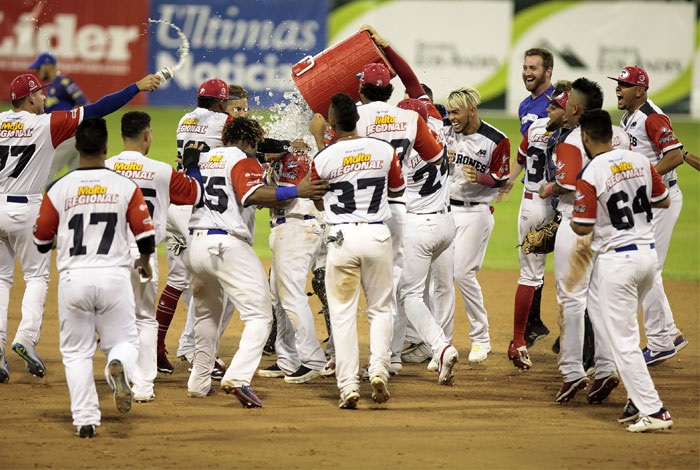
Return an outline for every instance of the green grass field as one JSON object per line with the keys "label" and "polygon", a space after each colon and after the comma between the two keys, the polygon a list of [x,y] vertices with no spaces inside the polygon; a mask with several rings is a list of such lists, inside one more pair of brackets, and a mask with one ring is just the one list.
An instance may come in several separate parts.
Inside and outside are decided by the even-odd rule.
{"label": "green grass field", "polygon": [[[664,275],[668,279],[700,281],[700,197],[700,174],[687,165],[682,165],[678,170],[680,185],[684,195],[684,206],[680,217],[675,227],[671,247],[666,261]],[[512,190],[510,201],[497,204],[495,213],[496,225],[490,241],[484,263],[484,269],[518,270],[517,251],[517,217],[522,187]],[[180,117],[190,109],[184,108],[144,108],[152,116],[153,144],[149,156],[170,163],[174,160],[176,154],[175,129]],[[696,154],[700,153],[700,123],[675,117],[673,121],[676,133],[687,149]],[[511,138],[511,155],[514,156],[520,141],[519,124],[517,118],[509,117],[482,115],[482,118],[498,128]],[[268,243],[269,226],[267,210],[258,211],[255,244],[256,253],[263,258],[270,258]],[[109,147],[110,156],[118,153],[122,147],[119,124],[123,111],[118,112],[107,117],[110,132]],[[614,123],[619,121],[619,113],[613,116]],[[551,271],[553,264],[551,259],[546,268]]]}

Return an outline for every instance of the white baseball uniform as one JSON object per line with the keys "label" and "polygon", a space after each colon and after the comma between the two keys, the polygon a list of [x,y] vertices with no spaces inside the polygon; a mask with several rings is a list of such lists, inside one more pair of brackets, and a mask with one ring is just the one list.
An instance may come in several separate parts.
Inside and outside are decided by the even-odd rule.
{"label": "white baseball uniform", "polygon": [[[151,215],[156,232],[155,236],[156,244],[160,244],[165,238],[168,208],[171,203],[177,205],[192,205],[198,203],[201,197],[200,183],[181,172],[176,171],[170,165],[149,158],[136,151],[124,151],[119,154],[106,160],[105,166],[129,178],[137,184],[141,190]],[[139,337],[139,354],[135,369],[132,374],[133,392],[136,400],[154,397],[154,381],[157,375],[156,358],[156,349],[158,326],[155,309],[158,281],[158,263],[157,256],[152,256],[150,262],[153,274],[149,282],[141,282],[137,269],[131,269],[131,277],[136,309],[136,324]],[[139,257],[138,247],[132,243],[131,252],[135,260]]]}
{"label": "white baseball uniform", "polygon": [[507,137],[499,130],[482,120],[478,132],[468,135],[456,133],[453,127],[443,127],[442,138],[447,148],[450,165],[450,201],[456,228],[454,243],[455,280],[461,292],[470,326],[470,336],[473,351],[477,345],[487,351],[491,350],[488,320],[481,289],[476,276],[481,267],[489,239],[494,226],[494,219],[489,205],[498,195],[498,189],[467,181],[463,171],[464,165],[473,165],[478,173],[488,174],[497,181],[505,181],[509,175],[510,143]]}
{"label": "white baseball uniform", "polygon": [[640,302],[652,286],[658,264],[654,240],[651,204],[668,198],[669,192],[647,157],[628,150],[613,150],[596,156],[586,168],[576,186],[573,221],[583,225],[594,225],[592,248],[596,254],[588,299],[589,316],[593,325],[602,325],[595,330],[595,335],[611,346],[617,368],[630,398],[643,416],[657,413],[663,405],[654,386],[639,346],[640,338],[637,317]]}
{"label": "white baseball uniform", "polygon": [[236,387],[248,386],[261,358],[264,345],[269,335],[273,318],[268,278],[259,259],[252,248],[255,219],[255,207],[246,206],[246,201],[255,190],[264,185],[262,167],[256,159],[248,157],[237,147],[220,147],[200,156],[200,170],[205,189],[202,206],[195,208],[189,223],[190,231],[185,260],[192,277],[191,281],[195,307],[195,347],[192,371],[188,383],[188,392],[204,396],[209,392],[211,385],[211,373],[219,346],[221,320],[226,297],[230,298],[239,310],[241,320],[245,323],[239,346],[222,380]]}
{"label": "white baseball uniform", "polygon": [[391,357],[392,317],[390,305],[393,290],[391,234],[384,222],[392,216],[387,201],[387,191],[400,192],[405,186],[397,156],[392,146],[378,139],[354,136],[338,141],[317,153],[312,166],[312,178],[328,179],[331,188],[323,197],[326,223],[330,225],[329,234],[337,240],[328,244],[326,271],[326,287],[336,355],[336,379],[342,395],[359,390],[359,358],[357,328],[357,311],[361,285],[365,294],[367,315],[370,329],[370,362],[368,371],[371,378],[378,377],[388,380],[388,368]]}
{"label": "white baseball uniform", "polygon": [[134,314],[134,299],[130,281],[132,258],[129,247],[134,237],[145,253],[153,252],[155,232],[146,203],[138,186],[127,178],[105,168],[79,168],[69,173],[50,186],[42,202],[33,237],[36,244],[48,253],[52,244],[56,240],[59,277],[58,295],[60,328],[60,345],[70,397],[74,426],[99,425],[101,416],[93,371],[93,359],[97,344],[95,332],[99,334],[100,348],[108,357],[107,364],[116,359],[121,361],[128,377],[133,373],[139,347]]}
{"label": "white baseball uniform", "polygon": [[[417,113],[397,107],[381,101],[374,101],[358,107],[359,119],[357,125],[357,135],[378,138],[388,142],[395,150],[400,163],[415,150],[422,159],[428,162],[436,162],[442,155],[443,149],[426,123]],[[404,196],[397,198],[388,198],[389,206],[392,216],[386,223],[392,235],[393,259],[393,290],[391,302],[392,316],[399,331],[395,331],[396,338],[392,350],[392,362],[401,362],[401,351],[403,344],[403,336],[407,319],[402,307],[397,301],[397,289],[404,263],[404,243],[406,215],[406,200]]]}
{"label": "white baseball uniform", "polygon": [[[662,273],[674,226],[680,214],[683,203],[683,196],[677,181],[677,173],[673,170],[661,176],[670,193],[671,205],[668,209],[653,209],[653,225],[658,263],[653,285],[648,294],[643,298],[644,324],[649,349],[656,351],[666,351],[674,349],[674,339],[680,332],[674,322],[672,311],[663,286]],[[628,134],[631,142],[631,148],[647,157],[656,166],[667,152],[682,147],[674,133],[669,119],[653,101],[649,100],[631,115],[625,113],[621,120],[621,125]]]}
{"label": "white baseball uniform", "polygon": [[[298,198],[292,200],[287,205],[270,209],[270,226],[269,245],[272,252],[272,263],[270,275],[270,285],[274,311],[277,321],[277,333],[275,345],[278,367],[288,375],[293,373],[302,365],[313,370],[321,370],[326,362],[324,352],[317,338],[314,323],[314,317],[306,293],[307,278],[320,247],[322,230],[316,216],[316,211],[313,200]],[[310,158],[303,152],[290,152],[283,156],[280,161],[273,163],[278,177],[277,186],[296,186],[310,171]]]}
{"label": "white baseball uniform", "polygon": [[[557,299],[561,311],[560,324],[561,332],[560,339],[559,368],[566,382],[578,380],[586,375],[583,367],[582,358],[584,339],[584,316],[592,266],[588,266],[580,280],[575,286],[566,287],[566,280],[571,269],[570,262],[580,237],[574,233],[570,226],[573,212],[577,177],[590,161],[583,146],[580,128],[576,127],[554,149],[553,158],[556,168],[555,178],[556,184],[572,192],[560,196],[557,208],[561,213],[562,219],[556,235],[554,254],[554,265]],[[598,336],[600,326],[591,321],[595,338],[595,362],[596,378],[603,378],[615,373],[615,367],[612,355],[611,345],[601,340],[604,336]],[[613,126],[612,145],[618,149],[629,149],[629,140],[626,133],[619,126]]]}
{"label": "white baseball uniform", "polygon": [[33,348],[39,341],[49,277],[50,254],[36,251],[32,241],[32,229],[37,217],[54,150],[59,144],[73,136],[78,125],[83,120],[83,107],[71,111],[40,115],[33,114],[26,111],[7,111],[0,114],[0,349],[4,350],[7,339],[9,302],[16,256],[22,266],[26,287],[22,303],[22,319],[18,327],[14,342],[19,342]]}

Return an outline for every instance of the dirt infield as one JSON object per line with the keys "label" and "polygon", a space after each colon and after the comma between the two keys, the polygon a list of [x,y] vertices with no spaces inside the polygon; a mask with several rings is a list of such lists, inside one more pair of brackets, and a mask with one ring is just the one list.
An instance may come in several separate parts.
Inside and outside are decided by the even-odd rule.
{"label": "dirt infield", "polygon": [[[428,372],[423,364],[408,364],[390,383],[391,400],[382,406],[372,403],[368,383],[363,384],[357,411],[338,410],[336,381],[322,378],[305,385],[286,384],[280,379],[255,378],[252,385],[265,404],[263,409],[245,410],[234,397],[220,393],[204,399],[186,398],[187,364],[175,360],[175,374],[157,377],[155,402],[134,405],[130,413],[122,416],[114,407],[102,371],[106,360],[101,352],[96,353],[95,368],[103,421],[94,440],[78,439],[73,434],[68,393],[59,351],[55,272],[52,277],[39,351],[46,363],[48,373],[42,380],[28,375],[20,358],[9,350],[10,383],[0,385],[3,436],[0,446],[0,468],[422,468],[698,468],[700,464],[700,282],[666,282],[666,289],[677,320],[691,344],[676,357],[652,369],[652,377],[675,422],[672,431],[642,435],[628,433],[616,420],[625,402],[624,388],[620,386],[602,406],[587,405],[583,392],[567,407],[553,402],[561,381],[550,347],[558,332],[552,275],[547,275],[543,297],[543,318],[553,333],[531,349],[534,370],[522,374],[514,369],[505,354],[512,333],[513,297],[517,280],[516,272],[485,271],[479,274],[491,323],[492,353],[482,366],[469,366],[467,324],[461,298],[458,302],[454,339],[463,359],[458,365],[454,387],[437,386],[435,373]],[[23,282],[17,274],[10,307],[8,341],[12,340],[18,324]],[[235,318],[222,340],[222,355],[229,361],[236,346],[242,324]],[[186,314],[180,305],[167,339],[169,350],[174,353]],[[360,312],[361,356],[367,358],[366,317]],[[322,318],[317,316],[319,336],[325,333]],[[275,359],[264,356],[261,366],[271,365]],[[317,312],[318,300],[313,296],[312,305]]]}

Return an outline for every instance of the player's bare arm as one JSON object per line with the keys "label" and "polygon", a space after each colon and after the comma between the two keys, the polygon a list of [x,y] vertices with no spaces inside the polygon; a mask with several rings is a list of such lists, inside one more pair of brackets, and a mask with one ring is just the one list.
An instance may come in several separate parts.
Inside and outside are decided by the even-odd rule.
{"label": "player's bare arm", "polygon": [[571,219],[570,225],[572,229],[577,235],[581,236],[585,236],[591,234],[593,231],[594,225],[585,225],[577,223],[572,220]]}
{"label": "player's bare arm", "polygon": [[490,174],[484,173],[479,173],[474,166],[470,165],[463,165],[463,171],[464,175],[467,181],[485,186],[498,188],[502,187],[506,185],[508,180],[504,180],[500,181],[493,178]]}
{"label": "player's bare arm", "polygon": [[311,120],[309,125],[309,129],[314,138],[316,143],[319,150],[323,149],[325,147],[324,136],[325,132],[329,129],[329,125],[321,114],[316,113]]}
{"label": "player's bare arm", "polygon": [[564,195],[574,191],[566,189],[554,182],[551,183],[545,183],[540,186],[538,193],[541,199],[545,199],[553,195]]}
{"label": "player's bare arm", "polygon": [[152,277],[152,270],[149,262],[150,258],[150,253],[141,253],[139,258],[135,260],[134,264],[134,268],[138,271],[139,275],[143,278],[144,282],[146,281],[150,281]]}
{"label": "player's bare arm", "polygon": [[155,91],[159,87],[160,83],[160,78],[154,74],[150,74],[135,83],[140,91]]}
{"label": "player's bare arm", "polygon": [[698,171],[700,171],[700,157],[697,156],[686,151],[684,154],[683,158],[684,162],[689,164],[692,167]]}
{"label": "player's bare arm", "polygon": [[682,148],[677,148],[667,152],[658,163],[655,168],[657,172],[661,175],[663,175],[671,171],[683,163],[684,151]]}

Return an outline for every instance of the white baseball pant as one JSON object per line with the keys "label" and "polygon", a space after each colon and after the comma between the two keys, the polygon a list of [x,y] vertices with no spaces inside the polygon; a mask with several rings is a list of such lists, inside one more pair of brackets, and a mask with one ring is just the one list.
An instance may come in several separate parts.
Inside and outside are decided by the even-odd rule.
{"label": "white baseball pant", "polygon": [[472,344],[480,344],[490,347],[489,325],[481,288],[476,276],[482,265],[490,236],[493,230],[495,221],[488,204],[480,204],[472,206],[453,206],[452,211],[456,229],[454,241],[454,278],[461,292],[470,326],[469,334]]}
{"label": "white baseball pant", "polygon": [[610,345],[616,366],[629,396],[643,417],[656,413],[663,405],[655,388],[639,346],[640,336],[637,317],[641,298],[647,293],[653,281],[657,263],[656,251],[648,245],[638,245],[638,250],[621,252],[612,251],[599,254],[595,261],[591,281],[589,302],[598,308],[588,308],[592,325],[603,325],[595,331],[596,337],[601,336],[602,342]]}
{"label": "white baseball pant", "polygon": [[[524,191],[519,211],[518,220],[518,240],[522,241],[529,230],[544,221],[551,220],[554,216],[554,210],[549,199],[541,199],[538,194]],[[531,254],[527,255],[523,254],[521,250],[517,250],[519,254],[520,276],[517,283],[525,286],[538,287],[543,284],[546,258],[546,254]]]}
{"label": "white baseball pant", "polygon": [[369,371],[370,377],[379,376],[387,380],[391,353],[392,324],[393,320],[390,306],[393,288],[391,272],[393,264],[392,256],[391,233],[385,224],[348,223],[335,225],[330,229],[330,235],[343,234],[343,240],[339,247],[335,242],[328,244],[326,271],[326,286],[336,354],[336,375],[338,387],[343,394],[359,388],[359,351],[357,325],[358,306],[361,286],[364,292],[366,303],[366,310],[370,334],[370,358]]}
{"label": "white baseball pant", "polygon": [[196,230],[189,237],[185,260],[190,271],[195,305],[195,348],[192,371],[188,383],[188,391],[206,395],[211,387],[211,373],[217,353],[221,336],[219,331],[226,297],[231,298],[238,309],[244,326],[238,348],[223,378],[237,386],[249,386],[252,377],[260,362],[264,345],[270,333],[272,322],[272,311],[268,279],[259,258],[248,243],[232,235],[208,235],[206,230]]}
{"label": "white baseball pant", "polygon": [[36,347],[39,341],[49,280],[50,252],[40,254],[33,242],[33,227],[36,221],[41,201],[41,195],[23,196],[28,202],[8,202],[7,195],[0,195],[0,348],[6,349],[8,329],[8,313],[11,287],[13,283],[15,256],[19,261],[23,271],[26,285],[21,307],[22,317],[13,342],[20,342]]}
{"label": "white baseball pant", "polygon": [[[133,373],[138,354],[138,336],[133,312],[135,307],[130,278],[130,269],[125,267],[107,268],[89,268],[66,270],[59,274],[58,305],[60,332],[60,347],[70,396],[73,426],[99,425],[101,417],[98,396],[94,381],[93,360],[97,345],[95,331],[100,337],[100,349],[107,355],[107,364],[114,359],[121,361],[128,379]],[[106,366],[105,377],[109,375]]]}
{"label": "white baseball pant", "polygon": [[293,373],[302,365],[314,370],[321,370],[326,362],[324,352],[317,338],[314,323],[314,317],[306,293],[307,278],[320,244],[321,228],[316,219],[304,220],[288,217],[285,222],[271,229],[269,243],[272,254],[272,264],[270,276],[270,286],[275,315],[277,319],[277,334],[275,345],[278,366],[287,374]]}
{"label": "white baseball pant", "polygon": [[407,213],[405,203],[397,202],[390,202],[389,207],[392,217],[385,222],[391,234],[393,254],[392,286],[391,309],[393,321],[393,327],[391,349],[391,362],[401,363],[401,354],[408,321],[403,307],[398,300],[397,291],[402,272],[404,256],[404,242],[406,218]]}

